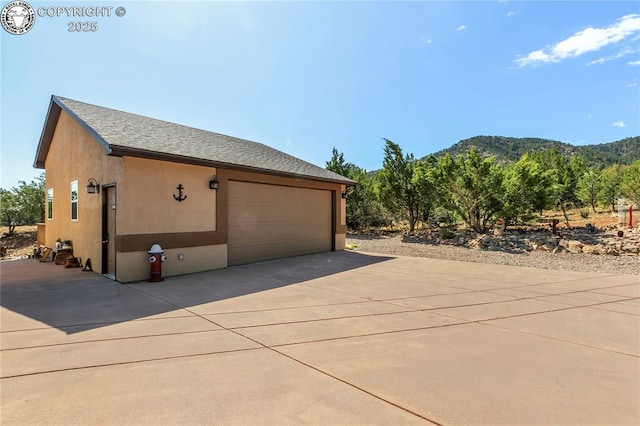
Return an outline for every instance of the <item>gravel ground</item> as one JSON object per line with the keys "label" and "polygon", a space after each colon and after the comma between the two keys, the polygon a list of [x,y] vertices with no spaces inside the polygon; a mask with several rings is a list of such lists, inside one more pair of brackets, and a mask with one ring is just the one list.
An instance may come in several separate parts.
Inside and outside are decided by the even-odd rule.
{"label": "gravel ground", "polygon": [[366,235],[348,235],[346,240],[347,244],[356,246],[355,251],[402,256],[425,257],[429,258],[509,265],[573,271],[640,275],[640,256],[621,256],[561,253],[554,254],[539,251],[520,253],[511,253],[453,246],[432,244],[410,241],[403,241],[404,237],[400,235],[390,236]]}

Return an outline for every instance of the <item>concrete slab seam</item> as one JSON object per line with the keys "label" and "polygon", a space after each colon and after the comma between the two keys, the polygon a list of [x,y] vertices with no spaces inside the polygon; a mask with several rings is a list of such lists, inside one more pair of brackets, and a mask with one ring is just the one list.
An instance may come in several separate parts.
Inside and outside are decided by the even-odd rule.
{"label": "concrete slab seam", "polygon": [[82,344],[116,341],[132,340],[146,338],[171,336],[184,335],[214,332],[221,332],[226,330],[209,329],[211,330],[201,330],[177,332],[170,333],[152,334],[123,337],[106,338],[89,340],[85,340],[65,343],[56,343],[32,346],[28,346],[4,349],[0,349],[0,352],[6,352],[26,349],[30,349],[50,347],[68,346]]}
{"label": "concrete slab seam", "polygon": [[[119,324],[123,321],[107,321],[105,322],[92,322],[75,324],[60,326],[53,326],[32,328],[15,330],[0,331],[0,335],[5,334],[13,333],[17,333],[46,330],[55,329],[63,331],[66,329],[71,329],[79,327],[92,326],[107,326]],[[186,318],[192,317],[189,315],[177,315],[175,316],[165,316],[161,318],[139,318],[127,320],[131,322],[146,321],[155,321],[167,319]]]}
{"label": "concrete slab seam", "polygon": [[113,366],[138,364],[177,359],[182,359],[207,356],[214,355],[232,353],[254,351],[264,349],[262,346],[258,348],[250,348],[227,350],[207,352],[192,354],[171,356],[145,359],[130,361],[125,361],[92,365],[77,367],[71,367],[45,371],[33,372],[0,377],[1,380],[13,379],[23,377],[57,373],[61,372],[110,367]]}
{"label": "concrete slab seam", "polygon": [[[636,317],[640,316],[640,309],[639,307],[639,311],[637,314],[633,313],[617,311],[613,311],[600,308],[596,306],[597,307],[589,306],[583,306],[589,309],[601,311],[615,312],[615,313],[623,315],[628,315]],[[615,302],[614,302],[612,303],[617,303]]]}
{"label": "concrete slab seam", "polygon": [[[236,330],[227,328],[210,319],[196,313],[186,308],[182,308],[196,316],[197,316],[211,323],[228,331],[253,342],[261,346],[261,348],[255,348],[251,350],[262,349],[266,349],[278,354],[315,371],[349,386],[397,408],[416,416],[422,419],[433,423],[439,426],[443,426],[443,425],[426,417],[414,412],[391,401],[387,400],[364,389],[356,385],[346,381],[301,361],[277,350],[273,347],[268,346],[248,336],[244,335]],[[172,302],[164,301],[168,303]]]}
{"label": "concrete slab seam", "polygon": [[[422,308],[421,311],[432,311],[456,308],[460,308],[478,306],[494,305],[498,304],[530,300],[540,302],[536,299],[543,297],[548,297],[552,295],[547,295],[545,296],[541,296],[518,298],[502,301],[496,301],[473,303],[468,304],[451,306],[428,308]],[[566,307],[555,309],[551,309],[547,311],[542,311],[539,313],[552,312],[558,310],[575,309],[613,303],[608,301],[606,302],[599,302],[591,304],[577,306],[559,302],[546,302],[564,306]],[[630,299],[623,299],[623,301],[633,300],[637,298],[632,298]],[[555,294],[552,296],[559,296],[565,294]],[[522,315],[528,315],[527,313]]]}
{"label": "concrete slab seam", "polygon": [[561,342],[575,345],[585,347],[592,349],[603,351],[619,355],[640,359],[640,356],[617,351],[594,346],[586,344],[562,339],[550,336],[543,335],[525,331],[521,330],[513,329],[506,327],[501,327],[497,325],[487,323],[487,321],[494,321],[492,320],[484,320],[480,321],[477,321],[477,324],[482,325],[488,326],[502,330],[523,334],[537,337]]}
{"label": "concrete slab seam", "polygon": [[251,313],[269,312],[276,311],[280,311],[302,309],[310,308],[325,307],[355,305],[382,301],[376,300],[361,300],[363,301],[351,302],[330,303],[324,304],[319,304],[299,306],[276,308],[261,309],[249,310],[235,311],[219,312],[208,314],[201,314],[204,315],[229,315]]}

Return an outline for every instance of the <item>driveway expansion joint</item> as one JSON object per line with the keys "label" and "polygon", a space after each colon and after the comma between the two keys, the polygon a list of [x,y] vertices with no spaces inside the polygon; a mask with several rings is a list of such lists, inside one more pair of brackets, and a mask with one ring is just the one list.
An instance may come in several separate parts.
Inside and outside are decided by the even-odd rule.
{"label": "driveway expansion joint", "polygon": [[[439,426],[443,426],[441,423],[426,417],[409,409],[366,390],[356,385],[331,374],[277,350],[274,346],[269,346],[259,341],[241,333],[236,329],[224,327],[224,326],[204,316],[194,312],[186,308],[181,308],[204,320],[224,329],[219,331],[225,330],[251,341],[260,346],[260,348],[243,349],[243,351],[249,350],[266,349],[291,360],[305,367],[313,370],[334,380],[338,381],[346,385],[408,413]],[[171,302],[165,300],[156,296],[153,296],[159,299],[177,306]],[[228,351],[231,352],[238,352],[236,351]],[[184,357],[176,357],[180,358]]]}

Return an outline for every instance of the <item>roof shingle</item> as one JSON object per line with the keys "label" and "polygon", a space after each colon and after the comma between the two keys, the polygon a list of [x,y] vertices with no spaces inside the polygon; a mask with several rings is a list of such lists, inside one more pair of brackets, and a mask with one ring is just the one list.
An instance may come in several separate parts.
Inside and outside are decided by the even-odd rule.
{"label": "roof shingle", "polygon": [[[48,120],[52,115],[51,110],[55,104],[69,113],[102,143],[109,152],[117,152],[120,147],[128,152],[151,153],[165,154],[195,160],[209,162],[217,166],[237,166],[258,171],[283,173],[283,174],[354,185],[354,181],[263,144],[125,112],[89,104],[53,95]],[[47,137],[46,122],[35,164],[39,165],[39,157],[46,154],[50,141],[42,141]],[[45,152],[41,152],[43,142],[48,143]]]}

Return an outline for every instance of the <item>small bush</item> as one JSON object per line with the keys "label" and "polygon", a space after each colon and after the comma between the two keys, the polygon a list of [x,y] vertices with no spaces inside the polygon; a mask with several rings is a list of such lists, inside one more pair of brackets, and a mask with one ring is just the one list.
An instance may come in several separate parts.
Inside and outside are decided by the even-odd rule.
{"label": "small bush", "polygon": [[439,207],[435,209],[434,213],[430,215],[429,219],[427,223],[435,227],[451,228],[455,225],[456,221],[455,217],[452,213],[445,209]]}
{"label": "small bush", "polygon": [[580,214],[582,218],[586,219],[590,217],[590,211],[589,209],[585,209],[580,211]]}
{"label": "small bush", "polygon": [[455,235],[455,234],[451,228],[449,227],[444,227],[439,230],[440,236],[443,239],[452,239]]}

